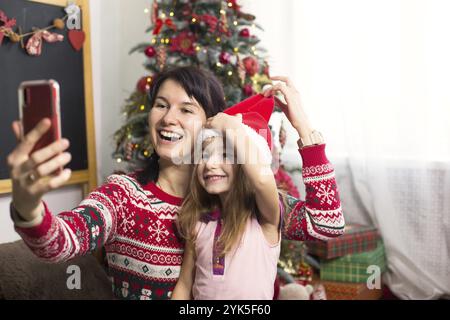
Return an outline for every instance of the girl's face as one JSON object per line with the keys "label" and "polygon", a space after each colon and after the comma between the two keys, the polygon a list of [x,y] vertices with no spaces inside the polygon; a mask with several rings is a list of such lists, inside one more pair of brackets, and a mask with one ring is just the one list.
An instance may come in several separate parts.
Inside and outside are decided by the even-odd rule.
{"label": "girl's face", "polygon": [[150,138],[156,152],[162,159],[170,160],[173,163],[179,163],[180,159],[191,154],[194,144],[194,140],[204,124],[206,123],[206,115],[204,110],[196,100],[195,98],[190,98],[182,87],[175,81],[168,79],[160,87],[153,105],[149,113],[149,122]]}
{"label": "girl's face", "polygon": [[233,164],[233,160],[232,155],[226,153],[226,149],[224,147],[222,138],[213,138],[211,142],[207,143],[203,150],[203,155],[197,167],[197,177],[202,187],[210,194],[214,194],[218,195],[225,194],[231,190],[235,176],[236,170],[237,167]]}

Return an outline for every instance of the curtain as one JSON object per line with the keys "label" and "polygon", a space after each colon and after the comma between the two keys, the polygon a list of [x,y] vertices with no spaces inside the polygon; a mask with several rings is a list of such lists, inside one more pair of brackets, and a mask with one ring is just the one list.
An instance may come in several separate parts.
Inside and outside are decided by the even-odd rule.
{"label": "curtain", "polygon": [[[379,229],[385,244],[388,267],[383,279],[393,292],[402,299],[427,299],[450,298],[450,43],[447,39],[450,28],[450,2],[433,0],[380,0],[376,1],[346,0],[337,1],[329,0],[283,0],[291,8],[286,31],[292,41],[286,43],[285,49],[291,57],[287,74],[294,80],[302,96],[304,107],[316,129],[322,132],[327,142],[327,154],[335,168],[346,221],[373,225]],[[297,157],[294,131],[290,128],[287,145],[281,156],[282,161],[289,163],[288,169],[295,170]],[[268,21],[259,21],[263,25],[270,25]],[[302,186],[297,173],[297,183]]]}

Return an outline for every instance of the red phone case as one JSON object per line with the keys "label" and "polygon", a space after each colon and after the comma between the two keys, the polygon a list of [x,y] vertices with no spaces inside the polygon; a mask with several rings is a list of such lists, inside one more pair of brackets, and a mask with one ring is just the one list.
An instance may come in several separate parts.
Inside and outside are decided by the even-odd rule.
{"label": "red phone case", "polygon": [[34,128],[42,119],[47,118],[51,120],[51,127],[48,131],[38,142],[30,154],[45,147],[61,138],[60,111],[60,103],[59,84],[53,80],[41,80],[37,81],[27,81],[20,84],[19,91],[19,112],[23,130],[23,134],[22,138]]}

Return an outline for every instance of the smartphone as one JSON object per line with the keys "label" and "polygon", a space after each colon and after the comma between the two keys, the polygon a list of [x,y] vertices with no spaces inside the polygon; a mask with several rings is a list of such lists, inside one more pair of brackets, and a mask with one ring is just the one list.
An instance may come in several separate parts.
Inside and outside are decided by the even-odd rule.
{"label": "smartphone", "polygon": [[47,118],[51,120],[51,127],[43,137],[39,140],[30,154],[49,145],[57,140],[61,139],[60,101],[60,87],[57,81],[53,80],[38,80],[36,81],[26,81],[21,83],[18,90],[19,99],[19,110],[20,120],[22,124],[22,140],[42,119]]}

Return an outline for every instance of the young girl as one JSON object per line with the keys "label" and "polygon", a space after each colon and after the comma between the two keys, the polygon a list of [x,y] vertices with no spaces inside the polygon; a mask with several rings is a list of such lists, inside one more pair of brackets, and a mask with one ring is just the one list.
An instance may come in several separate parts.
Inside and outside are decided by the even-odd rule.
{"label": "young girl", "polygon": [[[207,126],[222,134],[226,139],[220,135],[206,138],[203,142],[203,157],[195,168],[191,183],[191,191],[184,203],[178,219],[179,232],[187,240],[180,277],[172,295],[172,299],[224,299],[228,300],[247,299],[255,300],[264,299],[272,299],[280,249],[280,214],[283,206],[280,202],[274,177],[271,170],[271,138],[267,122],[273,109],[273,100],[259,96],[248,101],[256,104],[249,108],[248,112],[243,108],[248,102],[241,104],[230,109],[208,121]],[[231,116],[244,110],[242,115]],[[232,148],[225,148],[231,143]],[[235,150],[236,157],[232,156]]]}

